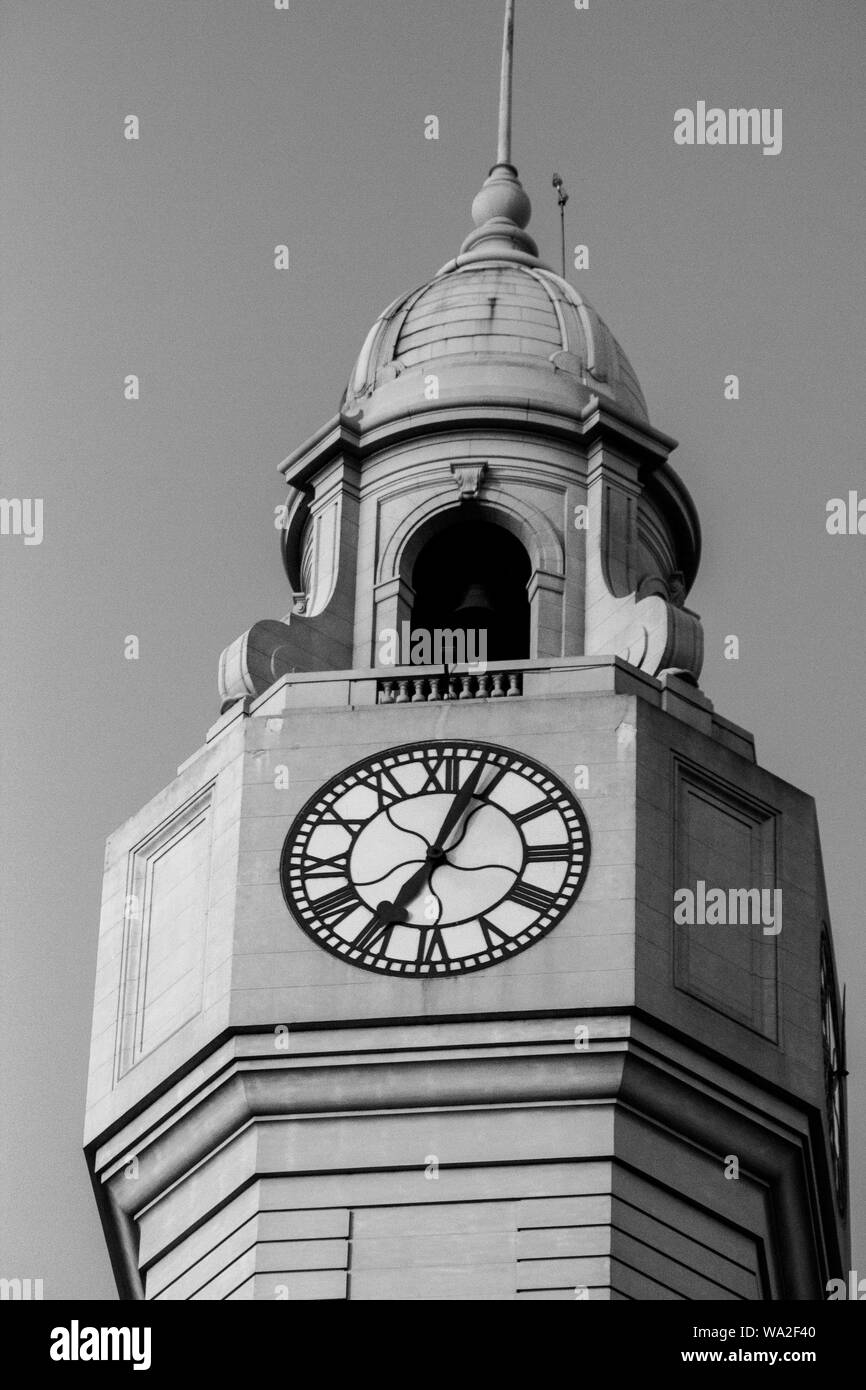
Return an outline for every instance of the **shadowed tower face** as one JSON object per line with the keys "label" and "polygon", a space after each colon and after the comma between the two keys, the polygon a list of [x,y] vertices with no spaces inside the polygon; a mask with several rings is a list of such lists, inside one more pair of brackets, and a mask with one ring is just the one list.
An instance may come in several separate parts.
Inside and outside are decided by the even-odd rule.
{"label": "shadowed tower face", "polygon": [[[583,294],[545,264],[529,231],[531,208],[511,158],[514,4],[506,5],[497,158],[472,207],[473,226],[455,258],[382,312],[363,343],[336,416],[280,465],[288,490],[282,546],[288,585],[285,616],[255,622],[219,658],[219,717],[171,783],[112,836],[107,849],[85,1138],[87,1155],[122,1295],[173,1299],[816,1299],[848,1269],[844,1030],[813,801],[757,764],[752,736],[720,715],[700,687],[702,629],[687,601],[700,558],[699,520],[625,353]],[[465,661],[434,646],[440,633],[462,636]]]}

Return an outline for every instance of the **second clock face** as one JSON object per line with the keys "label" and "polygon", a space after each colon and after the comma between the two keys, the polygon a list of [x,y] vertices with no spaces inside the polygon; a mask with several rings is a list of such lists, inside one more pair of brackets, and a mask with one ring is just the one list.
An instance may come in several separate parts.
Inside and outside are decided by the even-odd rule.
{"label": "second clock face", "polygon": [[333,778],[303,808],[288,833],[281,858],[281,880],[286,901],[301,927],[322,946],[355,965],[384,974],[432,976],[476,970],[511,957],[551,930],[576,899],[589,867],[589,833],[581,807],[564,783],[531,759],[495,745],[451,741],[408,744],[365,759]]}

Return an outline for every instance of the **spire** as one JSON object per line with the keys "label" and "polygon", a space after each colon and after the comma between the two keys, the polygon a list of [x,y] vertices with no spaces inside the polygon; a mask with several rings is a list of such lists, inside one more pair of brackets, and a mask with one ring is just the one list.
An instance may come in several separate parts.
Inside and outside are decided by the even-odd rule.
{"label": "spire", "polygon": [[519,180],[517,170],[511,162],[512,115],[515,0],[506,0],[501,69],[497,161],[473,203],[472,212],[475,229],[465,240],[461,248],[460,261],[470,252],[473,260],[490,257],[515,259],[525,263],[539,264],[537,246],[525,229],[531,217],[531,204]]}
{"label": "spire", "polygon": [[497,164],[511,166],[511,144],[514,36],[514,0],[507,0],[503,39],[503,46],[500,91],[499,130]]}

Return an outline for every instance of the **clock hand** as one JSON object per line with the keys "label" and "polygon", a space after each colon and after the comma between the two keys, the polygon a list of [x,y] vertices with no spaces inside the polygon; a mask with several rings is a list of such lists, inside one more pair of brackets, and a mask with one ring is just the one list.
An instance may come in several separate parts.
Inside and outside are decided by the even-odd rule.
{"label": "clock hand", "polygon": [[[431,852],[428,848],[426,859],[402,886],[392,903],[385,902],[379,905],[379,913],[393,921],[405,921],[408,915],[405,910],[406,906],[416,895],[427,879],[432,868]],[[394,916],[395,910],[398,915]]]}
{"label": "clock hand", "polygon": [[455,798],[445,817],[435,841],[428,849],[425,860],[403,885],[392,902],[384,901],[378,905],[377,912],[384,922],[389,924],[408,921],[407,905],[411,902],[428,879],[430,874],[444,859],[444,845],[470,801],[487,763],[481,760]]}
{"label": "clock hand", "polygon": [[441,858],[444,853],[445,843],[471,800],[486,765],[485,761],[481,760],[458,793],[447,814],[440,829],[436,840],[427,853],[432,857]]}

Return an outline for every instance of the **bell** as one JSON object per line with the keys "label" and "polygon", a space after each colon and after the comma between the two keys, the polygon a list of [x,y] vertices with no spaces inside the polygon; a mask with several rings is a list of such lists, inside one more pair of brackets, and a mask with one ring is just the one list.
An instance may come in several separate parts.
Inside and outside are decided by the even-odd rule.
{"label": "bell", "polygon": [[468,612],[479,613],[485,612],[492,613],[494,609],[485,590],[481,584],[475,583],[469,586],[461,601],[455,610],[455,615]]}

